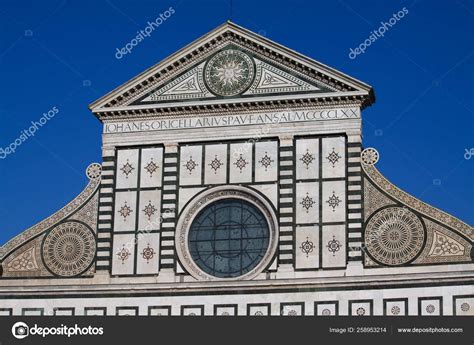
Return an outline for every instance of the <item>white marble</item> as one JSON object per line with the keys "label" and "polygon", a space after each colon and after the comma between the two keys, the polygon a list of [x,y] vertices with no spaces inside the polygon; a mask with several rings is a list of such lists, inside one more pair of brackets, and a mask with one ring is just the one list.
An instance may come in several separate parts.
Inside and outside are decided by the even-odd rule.
{"label": "white marble", "polygon": [[319,227],[315,225],[313,226],[300,226],[296,227],[295,232],[295,244],[296,248],[295,249],[296,253],[295,258],[295,268],[300,269],[319,268],[319,259],[320,255],[319,250]]}
{"label": "white marble", "polygon": [[346,156],[345,152],[346,148],[346,139],[342,136],[337,137],[322,138],[322,178],[328,178],[345,177],[345,166]]}
{"label": "white marble", "polygon": [[118,275],[133,274],[134,269],[135,253],[135,234],[115,234],[113,239],[112,275]]}
{"label": "white marble", "polygon": [[138,157],[139,153],[138,149],[118,149],[117,154],[116,188],[136,188],[138,179]]}
{"label": "white marble", "polygon": [[136,202],[137,192],[117,192],[115,195],[114,225],[114,232],[127,231],[133,231],[135,230],[137,215],[137,206]]}
{"label": "white marble", "polygon": [[421,300],[420,303],[421,312],[420,315],[427,316],[437,316],[441,315],[441,309],[442,305],[439,299],[428,299],[426,300]]}
{"label": "white marble", "polygon": [[298,182],[296,185],[296,202],[295,206],[296,210],[296,224],[319,223],[319,184],[316,182]]}
{"label": "white marble", "polygon": [[255,182],[272,181],[276,181],[278,176],[278,141],[264,141],[255,143]]}
{"label": "white marble", "polygon": [[346,267],[346,240],[345,225],[324,225],[322,228],[322,263],[324,268],[335,267]]}
{"label": "white marble", "polygon": [[160,233],[139,233],[137,236],[137,274],[158,274],[159,268],[160,239]]}
{"label": "white marble", "polygon": [[271,184],[253,185],[250,187],[257,190],[268,198],[275,208],[275,210],[278,206],[278,185],[276,182],[275,184]]}
{"label": "white marble", "polygon": [[226,183],[227,177],[227,171],[228,159],[227,154],[228,144],[216,144],[214,145],[206,145],[205,148],[205,184],[221,184]]}
{"label": "white marble", "polygon": [[180,185],[198,185],[202,184],[202,146],[180,146],[180,163],[179,172],[180,170],[179,179]]}
{"label": "white marble", "polygon": [[185,188],[180,188],[179,191],[179,201],[178,210],[181,211],[184,206],[196,195],[200,192],[205,189],[204,187],[200,187],[194,188],[187,187]]}
{"label": "white marble", "polygon": [[314,179],[319,178],[319,139],[296,139],[296,155],[295,159],[296,165],[296,179]]}
{"label": "white marble", "polygon": [[[146,148],[141,150],[141,160],[140,183],[140,187],[160,187],[162,184],[163,158],[163,148]],[[156,172],[154,170],[156,164]]]}
{"label": "white marble", "polygon": [[315,312],[315,315],[324,316],[336,316],[337,314],[336,307],[336,303],[327,303],[321,302],[319,303],[318,303],[314,312]]}
{"label": "white marble", "polygon": [[344,222],[346,217],[346,197],[345,193],[346,181],[324,181],[322,184],[322,216],[323,222]]}
{"label": "white marble", "polygon": [[146,190],[140,192],[139,197],[139,204],[138,231],[147,231],[156,230],[160,229],[161,221],[161,190]]}
{"label": "white marble", "polygon": [[230,153],[229,157],[230,171],[230,183],[237,183],[252,182],[252,143],[230,144]]}

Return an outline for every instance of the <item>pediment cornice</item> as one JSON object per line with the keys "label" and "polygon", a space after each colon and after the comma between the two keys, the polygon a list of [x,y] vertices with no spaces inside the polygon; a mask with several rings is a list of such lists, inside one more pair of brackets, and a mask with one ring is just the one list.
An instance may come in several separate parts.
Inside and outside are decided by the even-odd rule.
{"label": "pediment cornice", "polygon": [[[143,115],[151,112],[163,114],[188,110],[196,111],[220,108],[231,108],[263,106],[271,107],[280,106],[287,107],[294,103],[317,104],[336,102],[347,102],[358,103],[362,108],[374,102],[374,94],[370,86],[329,67],[238,26],[230,22],[227,22],[139,75],[93,103],[89,106],[99,119],[137,114]],[[199,97],[184,97],[177,99],[163,97],[165,91],[181,87],[177,83],[171,84],[179,77],[185,82],[192,79],[192,69],[200,68],[219,51],[229,46],[235,47],[258,62],[256,73],[266,73],[268,77],[281,78],[280,83],[288,83],[290,92],[276,92],[279,88],[254,89],[259,86],[257,79],[254,83],[253,90],[231,97],[221,97],[213,95],[206,98],[208,91],[200,90]]]}

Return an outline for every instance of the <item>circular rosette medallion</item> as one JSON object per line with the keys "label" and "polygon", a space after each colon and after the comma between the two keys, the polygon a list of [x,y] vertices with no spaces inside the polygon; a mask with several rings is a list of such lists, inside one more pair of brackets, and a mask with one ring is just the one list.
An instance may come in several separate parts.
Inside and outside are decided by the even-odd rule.
{"label": "circular rosette medallion", "polygon": [[365,234],[365,243],[368,253],[373,259],[382,264],[392,266],[405,264],[413,260],[423,248],[425,237],[424,228],[419,218],[412,212],[406,208],[396,207],[390,207],[377,212],[369,221],[366,227]]}
{"label": "circular rosette medallion", "polygon": [[228,49],[218,53],[211,58],[208,62],[205,69],[205,80],[207,85],[212,92],[218,95],[225,96],[231,96],[236,95],[246,90],[251,84],[254,78],[255,70],[252,59],[246,54],[238,50]]}
{"label": "circular rosette medallion", "polygon": [[89,227],[79,222],[70,221],[58,225],[51,230],[45,237],[42,248],[42,254],[45,265],[54,274],[65,277],[77,276],[87,270],[94,260],[96,249],[95,235]]}

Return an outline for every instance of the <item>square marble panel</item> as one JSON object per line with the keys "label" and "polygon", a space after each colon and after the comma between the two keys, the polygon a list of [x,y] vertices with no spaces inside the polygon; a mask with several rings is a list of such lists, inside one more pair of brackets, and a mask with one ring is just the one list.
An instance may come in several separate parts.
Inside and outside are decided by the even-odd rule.
{"label": "square marble panel", "polygon": [[252,143],[240,143],[238,144],[230,144],[230,154],[229,158],[230,170],[230,183],[237,183],[252,182],[252,171],[253,167],[252,158]]}
{"label": "square marble panel", "polygon": [[116,307],[116,315],[119,316],[137,316],[138,314],[138,307]]}
{"label": "square marble panel", "polygon": [[13,309],[11,308],[0,308],[0,316],[9,316],[13,314]]}
{"label": "square marble panel", "polygon": [[67,308],[69,307],[66,307],[62,308],[54,308],[53,311],[54,316],[74,316],[75,312],[75,308],[73,307]]}
{"label": "square marble panel", "polygon": [[372,308],[373,302],[371,301],[349,301],[349,309],[350,315],[355,316],[371,316],[373,307]]}
{"label": "square marble panel", "polygon": [[141,152],[141,158],[140,187],[160,187],[162,184],[163,158],[163,148],[144,148]]}
{"label": "square marble panel", "polygon": [[181,315],[188,316],[200,316],[204,315],[204,306],[200,305],[198,306],[182,306],[181,309]]}
{"label": "square marble panel", "polygon": [[189,201],[200,192],[205,189],[204,187],[194,188],[187,187],[185,188],[180,188],[179,191],[179,201],[178,206],[180,211],[184,208]]}
{"label": "square marble panel", "polygon": [[256,304],[252,305],[252,304],[247,305],[247,315],[250,316],[266,316],[271,315],[271,304],[265,304],[261,303],[263,304]]}
{"label": "square marble panel", "polygon": [[160,241],[160,233],[139,233],[137,236],[137,274],[157,274],[159,270],[159,263]]}
{"label": "square marble panel", "polygon": [[322,170],[323,178],[330,178],[345,177],[345,169],[346,171],[345,163],[346,159],[345,156],[346,138],[342,136],[338,137],[322,138]]}
{"label": "square marble panel", "polygon": [[179,185],[202,185],[202,146],[180,146],[180,168],[179,166],[180,175],[179,173],[180,178]]}
{"label": "square marble panel", "polygon": [[137,209],[136,198],[137,192],[116,192],[115,197],[114,224],[114,232],[127,231],[134,231],[136,226],[136,221]]}
{"label": "square marble panel", "polygon": [[280,311],[282,316],[300,316],[304,315],[304,304],[303,302],[299,303],[281,303],[280,307]]}
{"label": "square marble panel", "polygon": [[296,210],[296,223],[300,224],[311,223],[319,223],[319,184],[316,182],[298,182],[296,185],[296,202],[295,206]]}
{"label": "square marble panel", "polygon": [[400,300],[384,300],[384,315],[391,316],[403,316],[408,315],[408,302],[405,298]]}
{"label": "square marble panel", "polygon": [[278,206],[278,185],[276,182],[272,184],[252,185],[252,187],[260,192],[268,198],[275,208],[279,207]]}
{"label": "square marble panel", "polygon": [[419,315],[426,316],[438,316],[442,315],[442,302],[441,298],[419,298],[418,302],[419,306]]}
{"label": "square marble panel", "polygon": [[171,314],[171,306],[149,306],[148,309],[148,315],[153,316],[170,316]]}
{"label": "square marble panel", "polygon": [[323,222],[342,222],[346,221],[346,197],[345,193],[346,183],[343,179],[343,181],[324,181],[322,184],[323,193],[322,194],[322,216]]}
{"label": "square marble panel", "polygon": [[126,275],[134,273],[135,247],[135,234],[119,234],[114,236],[113,241],[112,264],[112,275]]}
{"label": "square marble panel", "polygon": [[116,182],[116,188],[137,188],[138,170],[138,161],[139,149],[119,149],[117,152]]}
{"label": "square marble panel", "polygon": [[149,231],[156,230],[160,229],[161,217],[161,190],[147,190],[139,192],[139,212],[138,229],[141,231]]}
{"label": "square marble panel", "polygon": [[42,308],[23,308],[21,314],[25,316],[39,316],[44,315],[44,309]]}
{"label": "square marble panel", "polygon": [[233,316],[237,315],[237,305],[215,305],[214,308],[214,315],[219,316]]}
{"label": "square marble panel", "polygon": [[319,139],[296,139],[296,155],[295,159],[296,163],[296,178],[301,180],[302,179],[315,179],[319,178]]}
{"label": "square marble panel", "polygon": [[276,181],[278,177],[278,141],[264,141],[255,143],[255,182],[272,181]]}
{"label": "square marble panel", "polygon": [[324,268],[331,267],[346,267],[346,236],[345,225],[325,225],[322,229],[322,263]]}
{"label": "square marble panel", "polygon": [[308,227],[300,226],[296,227],[295,233],[296,235],[296,249],[296,263],[295,267],[298,269],[319,268],[319,227],[315,225],[316,226],[306,226]]}
{"label": "square marble panel", "polygon": [[314,311],[315,309],[315,315],[320,316],[337,316],[338,314],[338,302],[336,301],[331,301],[329,302],[315,302],[315,306]]}
{"label": "square marble panel", "polygon": [[205,184],[222,184],[226,183],[227,175],[227,152],[228,144],[217,144],[213,145],[205,145]]}
{"label": "square marble panel", "polygon": [[454,299],[454,308],[455,312],[454,314],[458,316],[473,316],[474,314],[474,296],[455,296]]}
{"label": "square marble panel", "polygon": [[107,308],[105,307],[85,307],[84,310],[84,315],[89,316],[105,316],[107,312]]}

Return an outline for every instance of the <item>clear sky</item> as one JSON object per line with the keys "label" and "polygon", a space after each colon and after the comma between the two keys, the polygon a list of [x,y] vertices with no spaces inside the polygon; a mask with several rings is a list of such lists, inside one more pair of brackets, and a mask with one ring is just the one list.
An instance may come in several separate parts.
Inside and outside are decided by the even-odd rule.
{"label": "clear sky", "polygon": [[[229,1],[220,0],[210,1],[181,0],[175,1],[102,1],[36,1],[0,0],[0,75],[1,87],[0,110],[0,147],[4,149],[17,139],[24,130],[51,110],[59,112],[36,131],[35,136],[21,143],[12,154],[0,156],[0,244],[59,209],[78,194],[88,182],[84,170],[90,162],[101,162],[101,124],[88,110],[87,105],[230,18],[238,24],[374,86],[377,102],[363,112],[364,146],[376,147],[382,156],[377,166],[384,175],[401,188],[419,198],[458,217],[469,224],[474,224],[474,77],[474,3],[470,0],[444,1],[322,1],[306,0],[278,1],[234,0],[232,12]],[[128,54],[119,59],[115,57],[116,49],[124,46],[170,6],[174,13]],[[372,40],[363,53],[351,59],[348,54],[371,36],[373,32],[404,8],[406,13],[391,26],[385,25],[384,36]]]}

